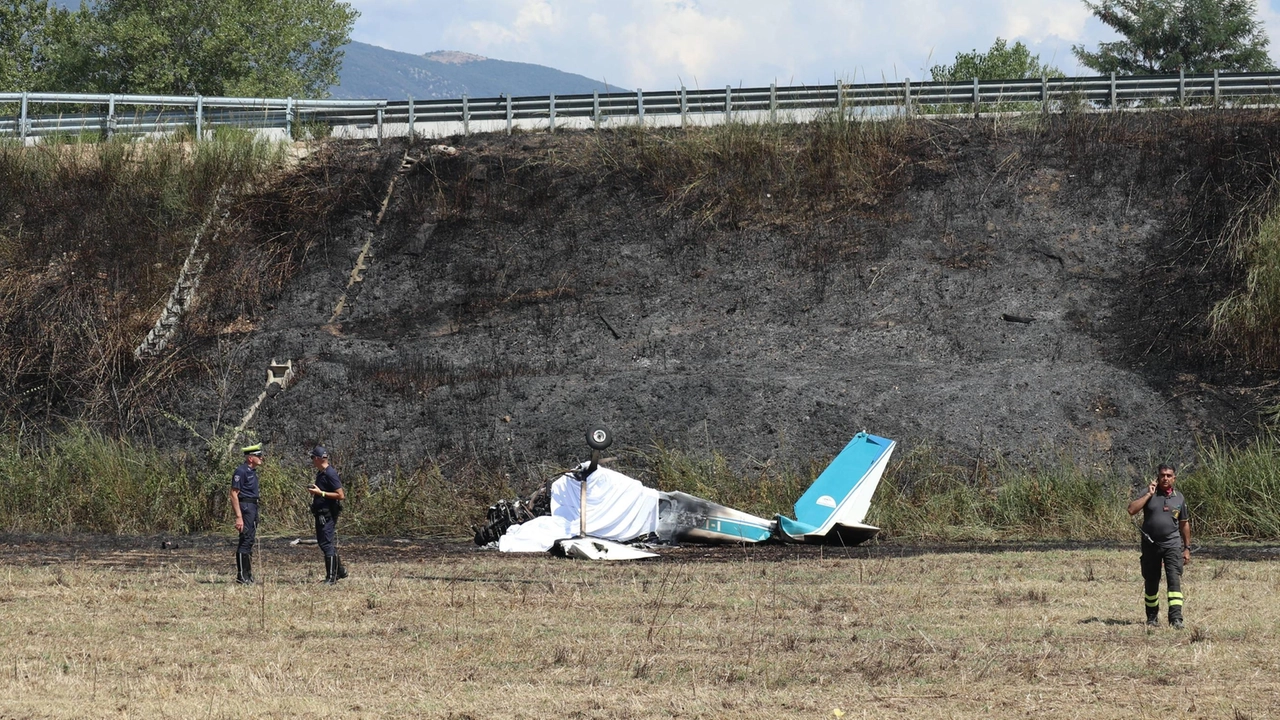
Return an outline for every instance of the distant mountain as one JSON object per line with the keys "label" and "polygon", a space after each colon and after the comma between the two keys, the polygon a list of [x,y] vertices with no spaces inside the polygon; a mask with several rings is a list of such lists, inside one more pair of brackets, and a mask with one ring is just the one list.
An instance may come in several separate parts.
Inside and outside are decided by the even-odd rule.
{"label": "distant mountain", "polygon": [[471,97],[494,97],[506,94],[517,95],[588,94],[595,90],[616,92],[622,89],[578,75],[535,64],[496,60],[461,52],[443,51],[417,55],[399,52],[360,42],[353,42],[346,46],[339,84],[330,89],[334,98],[383,98],[400,101],[410,95],[416,99],[458,98],[465,94]]}

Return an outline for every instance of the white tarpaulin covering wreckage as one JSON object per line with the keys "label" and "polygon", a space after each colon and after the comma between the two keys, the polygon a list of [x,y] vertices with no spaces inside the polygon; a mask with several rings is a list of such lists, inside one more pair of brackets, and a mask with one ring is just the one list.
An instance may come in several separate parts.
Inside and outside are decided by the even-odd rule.
{"label": "white tarpaulin covering wreckage", "polygon": [[880,529],[863,523],[873,496],[895,447],[894,441],[863,432],[856,435],[814,481],[794,504],[795,519],[779,515],[772,519],[762,518],[683,493],[659,491],[615,470],[599,466],[599,453],[613,442],[608,430],[598,427],[587,433],[593,459],[563,474],[528,501],[503,501],[489,509],[487,525],[477,531],[475,541],[481,545],[495,544],[503,552],[562,552],[568,556],[590,559],[631,559],[655,556],[640,546],[626,543],[662,544],[697,543],[756,543],[770,541],[856,545],[873,537]]}

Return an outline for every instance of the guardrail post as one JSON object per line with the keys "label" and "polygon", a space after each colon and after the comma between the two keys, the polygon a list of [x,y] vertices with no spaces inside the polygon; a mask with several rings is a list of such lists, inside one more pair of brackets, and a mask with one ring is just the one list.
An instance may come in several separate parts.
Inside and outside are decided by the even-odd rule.
{"label": "guardrail post", "polygon": [[415,103],[412,95],[408,95],[408,140],[410,145],[413,145],[416,121],[415,112]]}
{"label": "guardrail post", "polygon": [[1042,74],[1041,81],[1041,112],[1044,113],[1048,112],[1048,90],[1047,75]]}
{"label": "guardrail post", "polygon": [[553,94],[549,96],[549,133],[553,134],[555,129],[556,107],[556,96]]}
{"label": "guardrail post", "polygon": [[25,145],[28,133],[28,92],[24,91],[22,95],[20,113],[19,127],[20,139]]}
{"label": "guardrail post", "polygon": [[688,109],[687,92],[686,87],[682,85],[680,89],[680,104],[681,126],[684,130],[687,126],[687,119]]}
{"label": "guardrail post", "polygon": [[384,118],[384,108],[380,106],[376,110],[377,124],[377,143],[379,147],[382,145],[383,140]]}
{"label": "guardrail post", "polygon": [[195,119],[196,133],[195,139],[197,142],[201,141],[203,137],[203,95],[196,95]]}
{"label": "guardrail post", "polygon": [[911,82],[908,76],[904,81],[904,111],[907,116],[910,116],[912,111],[911,106]]}
{"label": "guardrail post", "polygon": [[637,88],[636,94],[637,100],[638,124],[643,125],[644,121],[644,114],[643,93],[641,89]]}
{"label": "guardrail post", "polygon": [[464,136],[469,135],[469,122],[470,118],[469,101],[468,96],[464,93],[462,96],[462,114],[463,132]]}
{"label": "guardrail post", "polygon": [[594,129],[598,132],[600,129],[600,109],[599,90],[593,90],[593,115],[592,113]]}
{"label": "guardrail post", "polygon": [[836,110],[840,119],[844,119],[845,115],[845,97],[844,84],[842,80],[838,79],[836,81]]}
{"label": "guardrail post", "polygon": [[777,89],[776,82],[770,84],[770,124],[776,124],[777,120]]}
{"label": "guardrail post", "polygon": [[975,77],[973,79],[972,101],[974,117],[978,118],[980,114],[980,83],[979,78]]}
{"label": "guardrail post", "polygon": [[1220,99],[1220,83],[1219,70],[1215,68],[1213,75],[1213,103],[1215,108],[1219,107]]}
{"label": "guardrail post", "polygon": [[1110,74],[1110,91],[1109,95],[1110,101],[1110,110],[1115,111],[1117,104],[1117,97],[1116,76],[1114,70]]}
{"label": "guardrail post", "polygon": [[512,98],[509,93],[505,95],[506,104],[505,102],[506,110],[506,134],[509,135],[512,133],[513,125],[513,113]]}
{"label": "guardrail post", "polygon": [[725,91],[725,102],[724,106],[725,120],[726,124],[730,123],[732,119],[731,112],[732,114],[731,86],[727,85]]}
{"label": "guardrail post", "polygon": [[[108,104],[108,115],[106,119],[106,137],[109,139],[113,137],[115,133],[117,125],[115,106],[115,93],[109,95]],[[199,128],[199,117],[197,114],[197,128]],[[199,97],[197,101],[199,108]]]}
{"label": "guardrail post", "polygon": [[1179,72],[1178,97],[1180,107],[1185,107],[1185,72],[1183,68],[1179,68]]}
{"label": "guardrail post", "polygon": [[[285,125],[287,139],[292,139],[293,135],[294,109],[294,101],[292,97],[288,97],[286,102]],[[379,141],[381,138],[381,116],[379,113]]]}

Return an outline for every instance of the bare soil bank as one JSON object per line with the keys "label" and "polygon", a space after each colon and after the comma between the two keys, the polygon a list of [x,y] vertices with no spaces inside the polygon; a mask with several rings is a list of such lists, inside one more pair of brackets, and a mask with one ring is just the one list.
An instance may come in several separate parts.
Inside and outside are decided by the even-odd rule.
{"label": "bare soil bank", "polygon": [[[834,455],[859,429],[894,438],[906,449],[928,444],[972,461],[1025,460],[1059,454],[1145,473],[1153,459],[1191,460],[1198,436],[1251,437],[1273,373],[1235,365],[1207,340],[1205,313],[1241,279],[1219,241],[1265,192],[1276,169],[1280,121],[1273,113],[1203,113],[907,123],[867,134],[867,157],[852,182],[802,127],[774,143],[749,142],[764,131],[740,130],[742,140],[707,142],[712,171],[697,171],[688,137],[660,131],[453,138],[456,156],[408,148],[417,165],[397,176],[404,144],[320,154],[285,183],[317,183],[363,175],[358,201],[297,254],[301,261],[279,295],[250,315],[207,318],[184,341],[189,370],[160,397],[167,409],[209,437],[233,427],[261,390],[269,361],[291,359],[298,370],[294,386],[265,400],[248,428],[278,455],[299,455],[315,441],[332,447],[343,470],[374,474],[475,460],[523,474],[530,465],[573,462],[585,454],[582,432],[593,422],[609,423],[626,453],[659,443],[695,454],[722,453],[739,467],[799,466]],[[186,430],[156,416],[147,429],[158,442],[195,442]],[[364,266],[336,322],[330,318],[369,240]],[[393,176],[398,178],[380,225],[378,204]],[[202,282],[216,287],[220,277],[213,267]]]}

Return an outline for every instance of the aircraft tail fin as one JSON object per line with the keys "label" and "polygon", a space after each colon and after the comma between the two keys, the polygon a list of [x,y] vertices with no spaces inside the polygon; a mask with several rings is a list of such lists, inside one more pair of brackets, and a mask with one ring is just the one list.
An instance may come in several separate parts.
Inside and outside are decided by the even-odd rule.
{"label": "aircraft tail fin", "polygon": [[853,537],[858,543],[873,536],[879,529],[863,523],[872,498],[896,446],[894,441],[863,432],[855,436],[819,476],[794,505],[795,520],[778,515],[778,531],[783,538],[798,542],[823,542],[830,536],[839,536],[842,542]]}

